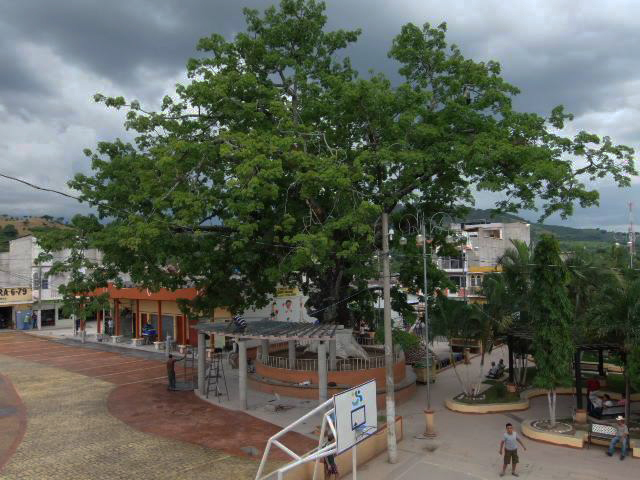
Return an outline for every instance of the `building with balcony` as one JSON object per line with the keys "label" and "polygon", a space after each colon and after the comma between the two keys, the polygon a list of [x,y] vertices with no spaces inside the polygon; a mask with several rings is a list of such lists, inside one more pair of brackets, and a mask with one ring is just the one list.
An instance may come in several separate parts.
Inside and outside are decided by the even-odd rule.
{"label": "building with balcony", "polygon": [[530,225],[522,222],[506,223],[486,223],[467,223],[455,224],[451,226],[452,236],[460,241],[459,251],[461,255],[454,257],[434,257],[434,261],[438,267],[447,273],[450,280],[456,287],[457,291],[449,290],[445,291],[446,296],[452,298],[478,302],[483,302],[482,289],[483,279],[486,274],[500,271],[499,261],[508,249],[513,247],[512,240],[520,240],[530,246]]}

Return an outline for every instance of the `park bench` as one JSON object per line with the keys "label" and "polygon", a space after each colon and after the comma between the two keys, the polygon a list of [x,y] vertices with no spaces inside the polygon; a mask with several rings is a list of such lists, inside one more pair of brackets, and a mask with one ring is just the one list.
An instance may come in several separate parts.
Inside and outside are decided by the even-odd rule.
{"label": "park bench", "polygon": [[588,435],[588,447],[590,447],[593,438],[609,441],[614,438],[617,432],[616,427],[607,424],[591,423],[589,428]]}

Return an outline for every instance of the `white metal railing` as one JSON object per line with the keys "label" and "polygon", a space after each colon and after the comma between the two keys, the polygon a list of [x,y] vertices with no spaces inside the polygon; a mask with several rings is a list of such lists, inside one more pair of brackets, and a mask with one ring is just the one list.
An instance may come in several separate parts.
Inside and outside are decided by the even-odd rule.
{"label": "white metal railing", "polygon": [[[359,358],[337,359],[336,366],[336,370],[341,371],[362,370],[378,368],[383,368],[385,365],[384,355],[375,355],[365,359]],[[266,357],[260,357],[258,361],[264,365],[272,368],[285,369],[290,369],[289,359],[287,357],[270,355]],[[304,371],[318,371],[318,359],[296,359],[293,370]],[[404,354],[402,351],[394,352],[394,364],[399,362],[404,359]]]}

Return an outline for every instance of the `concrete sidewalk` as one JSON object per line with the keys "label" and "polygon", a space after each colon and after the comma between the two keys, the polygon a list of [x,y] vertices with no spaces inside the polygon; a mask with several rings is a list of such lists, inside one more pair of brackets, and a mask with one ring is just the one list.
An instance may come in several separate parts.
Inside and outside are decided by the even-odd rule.
{"label": "concrete sidewalk", "polygon": [[[530,418],[549,418],[546,397],[532,398],[530,409],[524,411],[500,414],[463,414],[450,411],[444,407],[444,399],[460,393],[461,388],[452,369],[448,369],[438,374],[436,383],[432,385],[432,407],[435,411],[437,438],[433,440],[419,440],[414,437],[424,431],[425,423],[423,411],[426,406],[426,386],[419,386],[416,396],[407,403],[399,406],[396,411],[404,419],[405,439],[398,446],[398,463],[394,465],[388,463],[386,454],[381,455],[365,465],[359,470],[358,478],[373,480],[400,479],[405,480],[431,479],[436,480],[496,479],[501,468],[502,458],[498,453],[499,445],[507,421],[513,423],[517,431],[522,420]],[[606,457],[604,447],[595,446],[590,449],[573,449],[536,442],[521,436],[528,450],[519,449],[521,464],[517,467],[521,478],[546,480],[550,479],[577,480],[636,478],[640,464],[637,459],[627,458],[622,462],[616,457]],[[557,414],[559,418],[571,416],[576,397],[570,395],[558,396]],[[494,351],[485,364],[507,357],[506,346]],[[469,374],[478,372],[479,358],[475,357]],[[351,475],[340,478],[350,479]]]}

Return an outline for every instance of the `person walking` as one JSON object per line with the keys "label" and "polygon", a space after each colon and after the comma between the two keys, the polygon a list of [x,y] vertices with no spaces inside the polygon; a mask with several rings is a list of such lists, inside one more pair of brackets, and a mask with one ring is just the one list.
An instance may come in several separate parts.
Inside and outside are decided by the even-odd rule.
{"label": "person walking", "polygon": [[616,428],[617,432],[613,439],[611,440],[609,448],[607,452],[607,456],[612,456],[615,450],[617,443],[621,442],[621,451],[620,460],[624,460],[626,453],[627,446],[629,433],[628,427],[625,423],[625,418],[622,416],[618,416],[616,419],[617,423]]}
{"label": "person walking", "polygon": [[179,359],[175,358],[172,354],[169,354],[166,364],[168,380],[168,390],[176,390],[176,380],[175,367],[175,363],[184,359],[185,357]]}
{"label": "person walking", "polygon": [[501,456],[503,452],[504,447],[504,458],[503,467],[500,476],[504,476],[507,467],[511,462],[512,466],[512,475],[517,477],[519,476],[516,472],[516,467],[519,460],[517,452],[517,443],[521,443],[520,444],[526,452],[526,448],[525,446],[518,437],[516,432],[515,432],[511,423],[506,423],[506,431],[503,435],[503,438],[501,442],[499,452]]}

